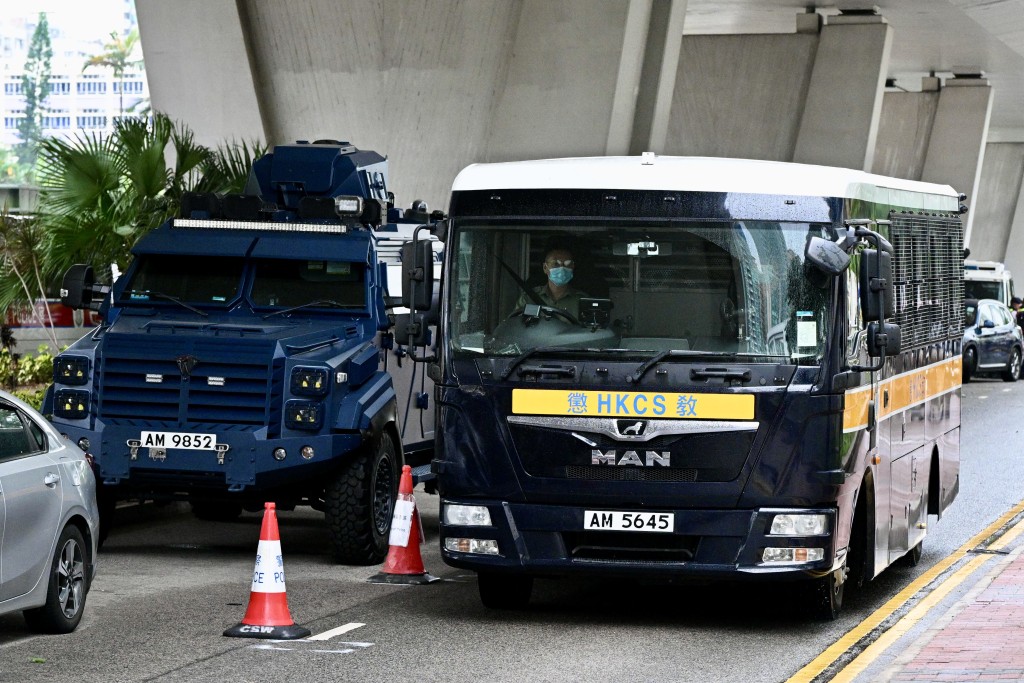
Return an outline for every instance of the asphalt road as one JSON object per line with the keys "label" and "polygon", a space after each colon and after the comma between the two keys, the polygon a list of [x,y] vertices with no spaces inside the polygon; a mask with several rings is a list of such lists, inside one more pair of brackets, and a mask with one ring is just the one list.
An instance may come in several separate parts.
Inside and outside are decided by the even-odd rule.
{"label": "asphalt road", "polygon": [[425,586],[392,586],[366,583],[379,568],[333,566],[325,556],[323,516],[309,509],[278,513],[292,618],[318,635],[348,625],[347,631],[326,639],[280,642],[222,637],[222,630],[239,622],[247,604],[261,517],[248,513],[232,524],[196,521],[185,505],[126,507],[118,510],[118,524],[100,555],[100,567],[79,630],[66,636],[37,636],[28,632],[20,615],[0,616],[0,682],[44,681],[472,681],[784,681],[933,564],[948,555],[1024,497],[1024,460],[1020,452],[1024,384],[982,379],[964,387],[961,488],[957,502],[938,523],[931,523],[922,561],[916,568],[892,567],[859,592],[847,592],[845,611],[838,621],[826,625],[797,618],[787,593],[740,585],[670,587],[606,581],[538,581],[529,611],[508,613],[486,610],[479,602],[474,575],[442,565],[437,548],[437,497],[416,491],[427,534],[422,553],[427,570],[444,581]]}

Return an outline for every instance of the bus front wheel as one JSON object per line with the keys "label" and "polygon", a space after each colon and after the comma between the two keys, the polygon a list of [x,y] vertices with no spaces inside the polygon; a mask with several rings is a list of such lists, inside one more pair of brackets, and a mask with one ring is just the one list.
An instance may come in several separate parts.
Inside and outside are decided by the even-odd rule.
{"label": "bus front wheel", "polygon": [[[845,582],[840,582],[837,572],[830,572],[828,575],[799,584],[802,592],[803,604],[811,618],[820,621],[834,621],[841,611],[842,607]],[[845,568],[839,571],[845,572]]]}

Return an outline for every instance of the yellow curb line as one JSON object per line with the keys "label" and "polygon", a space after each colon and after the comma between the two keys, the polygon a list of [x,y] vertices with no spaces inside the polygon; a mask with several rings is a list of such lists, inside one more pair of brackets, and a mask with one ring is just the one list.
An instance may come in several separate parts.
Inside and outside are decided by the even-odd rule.
{"label": "yellow curb line", "polygon": [[[970,539],[952,554],[929,569],[792,676],[785,683],[810,683],[865,636],[878,627],[911,598],[1017,515],[1024,511],[1024,501],[1021,501],[993,523]],[[851,678],[842,678],[850,668],[855,676],[882,653],[890,645],[921,619],[925,613],[975,570],[989,560],[992,556],[978,556],[947,579],[896,624],[886,631],[876,642],[869,646],[834,677],[832,682],[847,681]],[[1024,532],[1024,520],[1016,525],[990,547],[997,550]],[[884,645],[874,646],[884,641]]]}

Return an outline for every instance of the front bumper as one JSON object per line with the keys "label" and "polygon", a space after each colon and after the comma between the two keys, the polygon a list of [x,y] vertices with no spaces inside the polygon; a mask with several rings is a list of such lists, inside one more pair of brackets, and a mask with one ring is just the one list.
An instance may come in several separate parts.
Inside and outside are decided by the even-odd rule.
{"label": "front bumper", "polygon": [[[614,509],[597,503],[586,507],[522,504],[499,501],[442,500],[440,539],[443,560],[451,566],[475,570],[554,576],[582,574],[704,579],[783,579],[825,575],[843,564],[845,549],[837,553],[835,546],[836,512],[834,508],[810,509],[678,510],[643,510],[647,512],[670,512],[674,518],[674,530],[669,533],[625,531],[584,531],[585,511]],[[775,514],[796,512],[828,515],[827,533],[813,536],[777,536],[768,534]],[[444,506],[452,504],[485,505],[489,510],[492,526],[456,526],[445,523]],[[823,559],[811,562],[763,563],[764,548],[822,548]],[[452,551],[445,548],[448,537],[497,540],[499,556]]]}
{"label": "front bumper", "polygon": [[[154,449],[143,446],[133,449],[128,441],[138,440],[143,430],[156,432],[157,428],[119,425],[102,425],[96,430],[88,430],[60,424],[59,429],[75,442],[88,437],[96,466],[97,479],[105,485],[149,490],[186,491],[198,489],[255,492],[308,481],[337,460],[359,447],[363,438],[357,433],[294,436],[271,439],[264,438],[265,429],[229,429],[202,427],[164,428],[168,431],[216,434],[216,443],[228,446],[225,452],[174,448]],[[300,455],[300,448],[308,445],[314,449],[314,458],[307,460]],[[287,454],[284,460],[274,459],[273,450],[283,447]]]}

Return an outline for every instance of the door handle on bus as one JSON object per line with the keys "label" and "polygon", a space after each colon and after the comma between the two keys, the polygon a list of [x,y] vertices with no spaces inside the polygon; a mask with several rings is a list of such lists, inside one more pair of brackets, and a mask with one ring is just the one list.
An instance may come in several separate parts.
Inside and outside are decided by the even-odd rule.
{"label": "door handle on bus", "polygon": [[51,488],[55,487],[60,480],[60,476],[56,474],[51,472],[46,474],[43,481],[46,486]]}

